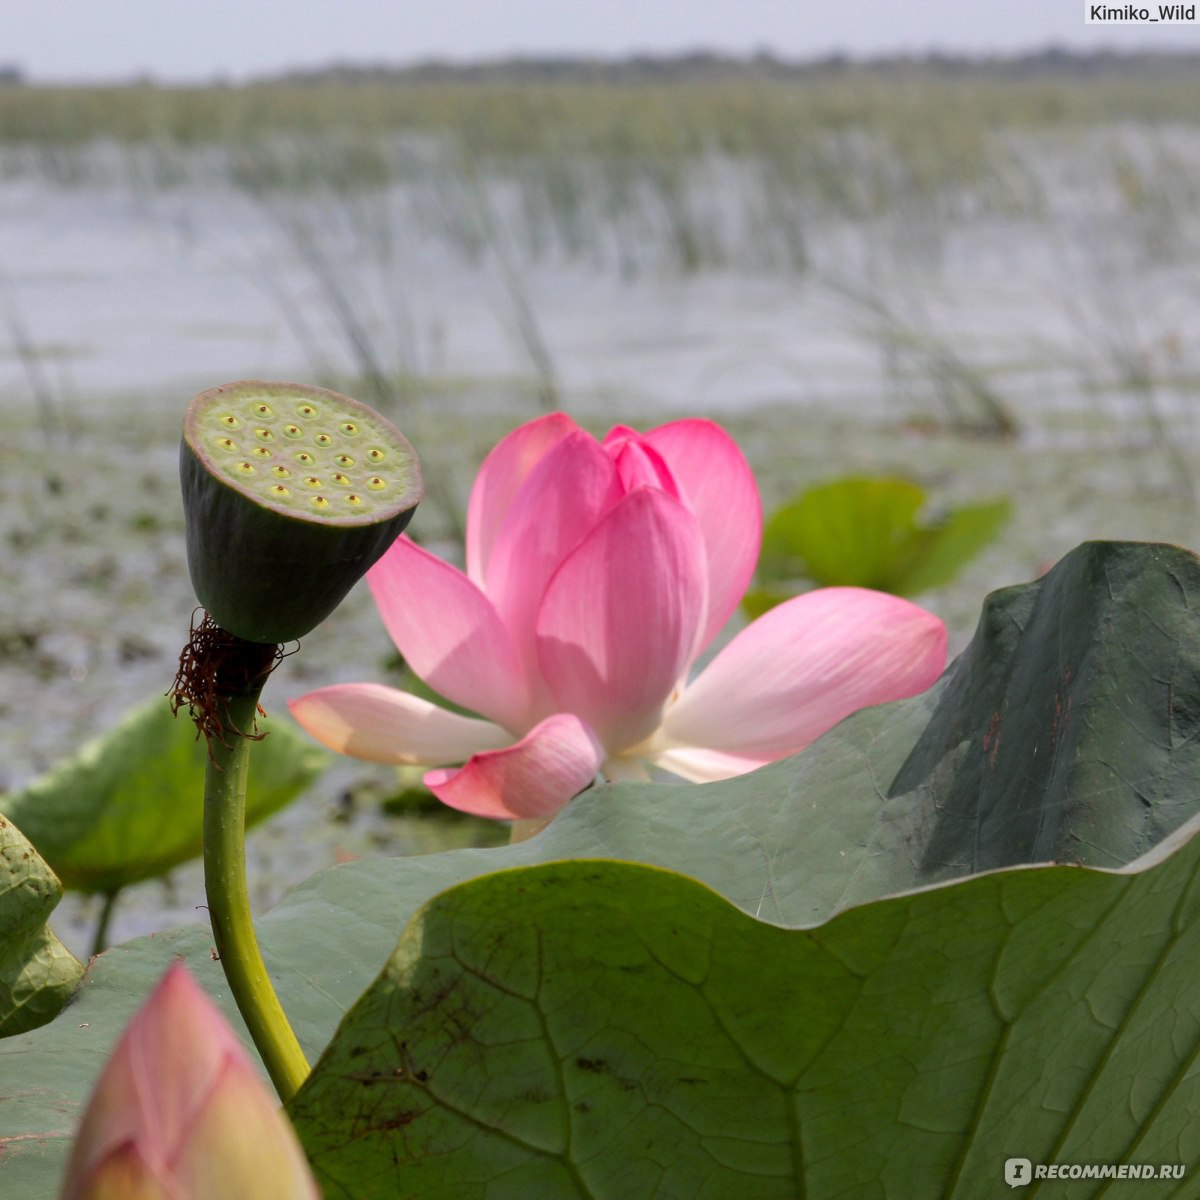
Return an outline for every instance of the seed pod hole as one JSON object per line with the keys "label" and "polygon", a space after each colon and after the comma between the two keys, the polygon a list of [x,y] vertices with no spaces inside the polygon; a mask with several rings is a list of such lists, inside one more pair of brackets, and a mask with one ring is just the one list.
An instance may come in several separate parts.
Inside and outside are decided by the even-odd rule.
{"label": "seed pod hole", "polygon": [[264,418],[274,416],[273,411],[266,403],[260,403],[254,407],[254,411],[257,416]]}
{"label": "seed pod hole", "polygon": [[318,446],[324,448],[330,446],[333,442],[333,438],[328,433],[319,433],[313,439]]}
{"label": "seed pod hole", "polygon": [[283,427],[283,431],[286,436],[291,439],[296,439],[303,436],[303,430],[298,426],[294,424],[288,424]]}
{"label": "seed pod hole", "polygon": [[314,464],[316,460],[313,455],[304,451],[302,451],[295,454],[295,460],[301,464],[307,466]]}
{"label": "seed pod hole", "polygon": [[359,431],[358,427],[355,423],[347,421],[339,424],[339,430],[343,435],[352,437],[357,435]]}
{"label": "seed pod hole", "polygon": [[316,416],[318,411],[315,406],[306,403],[297,406],[296,411],[299,416],[305,419],[310,419]]}

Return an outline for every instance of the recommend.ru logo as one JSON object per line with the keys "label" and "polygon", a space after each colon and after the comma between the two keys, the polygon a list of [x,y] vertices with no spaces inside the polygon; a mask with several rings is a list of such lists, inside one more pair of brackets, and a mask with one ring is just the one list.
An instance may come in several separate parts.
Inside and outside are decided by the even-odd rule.
{"label": "recommend.ru logo", "polygon": [[1185,1176],[1186,1166],[1178,1164],[1123,1163],[1119,1164],[1033,1163],[1028,1158],[1012,1157],[1004,1162],[1004,1181],[1011,1188],[1024,1187],[1035,1181],[1088,1179],[1103,1180],[1180,1180]]}

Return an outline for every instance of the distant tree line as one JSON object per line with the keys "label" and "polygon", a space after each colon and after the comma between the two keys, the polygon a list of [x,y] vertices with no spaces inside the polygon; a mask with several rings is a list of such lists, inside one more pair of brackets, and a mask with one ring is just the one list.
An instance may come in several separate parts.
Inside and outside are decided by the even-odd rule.
{"label": "distant tree line", "polygon": [[336,63],[320,68],[293,70],[259,79],[258,83],[321,84],[333,83],[476,84],[580,83],[621,85],[634,84],[706,83],[738,80],[791,82],[860,74],[876,77],[990,77],[1000,79],[1083,78],[1139,76],[1194,78],[1200,65],[1200,53],[1161,52],[1074,51],[1052,45],[1040,51],[1016,55],[976,56],[939,53],[861,58],[840,54],[805,60],[788,60],[763,51],[751,56],[734,56],[702,51],[673,55],[635,55],[621,58],[516,56],[468,63],[428,60],[409,65]]}
{"label": "distant tree line", "polygon": [[[1120,52],[1107,50],[1080,52],[1053,45],[1039,51],[1013,55],[954,55],[943,53],[863,57],[835,54],[804,60],[784,59],[764,50],[744,57],[701,51],[671,55],[635,55],[618,58],[575,56],[515,56],[464,63],[433,59],[410,64],[336,62],[317,68],[292,69],[252,79],[249,86],[278,84],[298,86],[343,85],[529,85],[544,84],[637,85],[706,84],[737,81],[790,83],[838,78],[905,79],[989,79],[1015,81],[1131,79],[1194,83],[1200,72],[1200,52]],[[0,88],[36,84],[19,64],[0,62]],[[157,80],[144,74],[124,82],[126,86],[153,87]],[[215,77],[209,85],[221,88],[231,86],[225,77]]]}

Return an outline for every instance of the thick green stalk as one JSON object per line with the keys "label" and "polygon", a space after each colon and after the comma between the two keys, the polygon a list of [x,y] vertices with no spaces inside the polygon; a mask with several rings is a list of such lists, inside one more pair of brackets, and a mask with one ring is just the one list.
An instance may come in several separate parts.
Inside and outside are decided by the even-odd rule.
{"label": "thick green stalk", "polygon": [[266,677],[264,673],[241,689],[217,689],[223,733],[209,737],[210,757],[206,773],[204,813],[204,856],[206,892],[216,946],[224,972],[239,1009],[281,1099],[287,1102],[309,1074],[308,1064],[271,983],[258,946],[252,922],[245,872],[244,831],[249,753],[258,699]]}

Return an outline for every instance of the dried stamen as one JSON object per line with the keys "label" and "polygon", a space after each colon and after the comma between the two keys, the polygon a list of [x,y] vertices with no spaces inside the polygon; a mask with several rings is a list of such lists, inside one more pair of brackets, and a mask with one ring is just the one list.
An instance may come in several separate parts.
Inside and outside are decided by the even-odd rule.
{"label": "dried stamen", "polygon": [[[178,671],[169,692],[173,714],[185,706],[201,734],[211,743],[214,738],[227,746],[226,735],[260,741],[267,734],[238,729],[225,723],[225,698],[234,693],[243,692],[268,676],[282,660],[296,650],[285,651],[283,646],[245,641],[218,625],[204,609],[197,609],[193,614],[189,640],[180,654]],[[203,612],[203,618],[197,623],[195,614]],[[259,714],[265,715],[260,705]]]}

